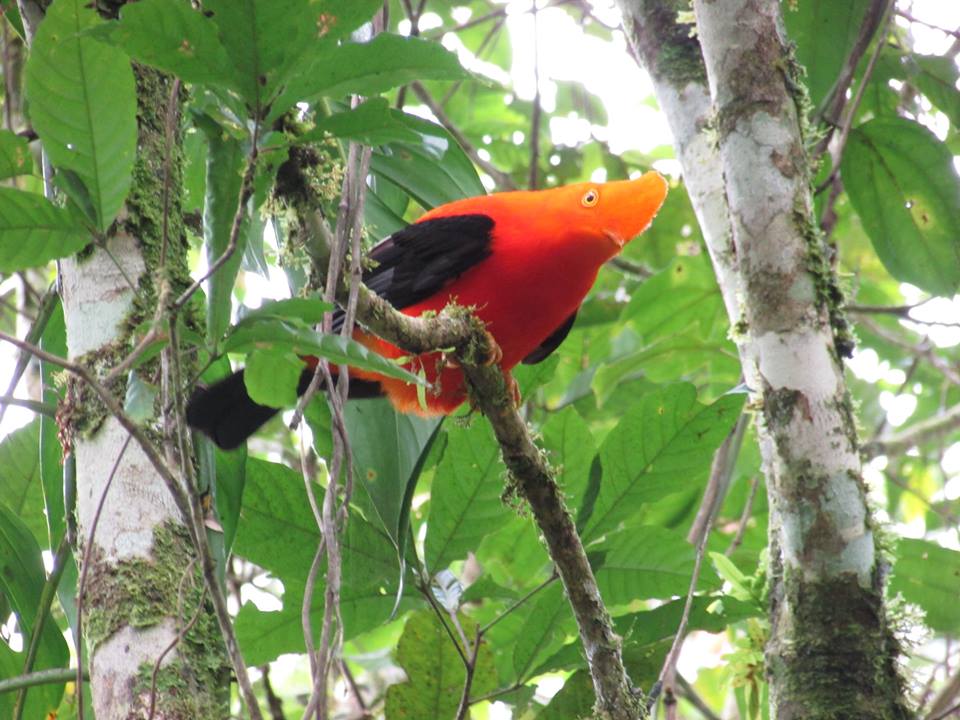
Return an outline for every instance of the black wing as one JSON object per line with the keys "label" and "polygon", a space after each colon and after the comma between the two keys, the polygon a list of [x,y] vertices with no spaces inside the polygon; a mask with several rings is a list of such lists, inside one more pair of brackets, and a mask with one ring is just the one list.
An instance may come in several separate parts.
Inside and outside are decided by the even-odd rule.
{"label": "black wing", "polygon": [[[377,264],[363,273],[363,281],[373,291],[398,308],[404,308],[424,300],[491,254],[493,219],[484,214],[467,214],[431,219],[412,224],[393,234],[374,247],[367,256]],[[342,324],[343,314],[338,310],[332,319],[335,331]]]}
{"label": "black wing", "polygon": [[522,360],[522,364],[537,364],[545,359],[556,350],[568,335],[575,321],[579,308],[578,308],[552,333],[533,351]]}

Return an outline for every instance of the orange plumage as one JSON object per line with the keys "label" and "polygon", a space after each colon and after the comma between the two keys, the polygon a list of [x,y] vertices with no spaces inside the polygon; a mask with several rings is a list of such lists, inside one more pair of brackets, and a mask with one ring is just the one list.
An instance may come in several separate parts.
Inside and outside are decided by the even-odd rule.
{"label": "orange plumage", "polygon": [[[508,192],[459,200],[430,210],[414,223],[386,239],[369,253],[377,266],[363,275],[367,285],[407,315],[418,316],[428,311],[438,312],[452,302],[473,308],[503,352],[499,365],[506,372],[522,361],[540,362],[562,342],[580,305],[593,284],[601,266],[648,226],[665,199],[667,184],[660,175],[652,171],[636,179],[603,183],[581,183],[547,190]],[[352,368],[358,395],[385,394],[400,412],[432,415],[449,414],[466,399],[462,370],[444,362],[440,353],[427,353],[405,363],[412,372],[423,372],[430,383],[423,408],[415,385]],[[230,378],[195,394],[188,406],[188,421],[226,448],[237,446],[276,411],[256,404],[248,397],[240,371]],[[377,337],[358,329],[353,337],[387,358],[401,358],[408,353]]]}

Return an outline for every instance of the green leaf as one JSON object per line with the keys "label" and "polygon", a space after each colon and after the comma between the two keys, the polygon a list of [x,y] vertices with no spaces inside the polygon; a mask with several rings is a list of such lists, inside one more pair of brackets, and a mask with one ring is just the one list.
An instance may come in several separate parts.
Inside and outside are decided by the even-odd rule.
{"label": "green leaf", "polygon": [[44,516],[44,503],[40,475],[38,446],[40,427],[40,419],[35,419],[27,425],[7,435],[0,444],[0,465],[3,469],[3,491],[0,503],[5,503],[30,530],[37,543],[47,546],[48,541],[48,533]]}
{"label": "green leaf", "polygon": [[[303,584],[312,561],[320,536],[316,521],[311,510],[300,474],[281,464],[248,457],[246,465],[246,484],[244,492],[243,521],[239,524],[234,550],[238,553],[287,582],[291,580]],[[313,490],[321,498],[323,489],[317,486]]]}
{"label": "green leaf", "polygon": [[470,76],[461,66],[456,56],[438,43],[414,37],[404,37],[388,33],[381,33],[367,43],[346,42],[338,45],[330,43],[317,43],[304,61],[304,67],[290,82],[272,112],[273,118],[297,101],[313,101],[322,96],[337,98],[350,94],[371,96],[417,80],[464,80]]}
{"label": "green leaf", "polygon": [[906,600],[921,607],[926,615],[926,622],[933,630],[952,635],[960,631],[960,606],[957,602],[957,588],[960,583],[960,552],[948,549],[924,540],[902,538],[896,543],[897,558],[889,589],[892,594],[901,593]]}
{"label": "green leaf", "polygon": [[255,349],[273,348],[289,350],[301,356],[317,355],[325,357],[331,362],[377,373],[411,383],[422,384],[426,381],[388,359],[370,350],[353,339],[341,336],[318,333],[307,327],[273,319],[262,319],[249,322],[241,322],[232,328],[221,348],[223,352],[249,353]]}
{"label": "green leaf", "polygon": [[567,406],[559,412],[550,414],[542,430],[545,447],[552,453],[551,460],[557,471],[557,480],[563,490],[564,498],[570,508],[580,508],[584,500],[590,475],[591,466],[596,453],[595,442],[587,424],[573,406]]}
{"label": "green leaf", "polygon": [[806,69],[806,80],[813,106],[818,109],[833,86],[842,67],[857,38],[870,0],[851,0],[847,2],[837,2],[833,0],[805,0],[794,4],[785,4],[783,16],[788,35],[796,44],[796,58]]}
{"label": "green leaf", "polygon": [[188,83],[205,83],[238,89],[233,69],[218,36],[218,26],[202,13],[192,9],[190,3],[166,0],[142,0],[135,3],[125,4],[121,9],[119,21],[101,26],[103,35],[141,63],[155,67],[175,75]]}
{"label": "green leaf", "polygon": [[[325,25],[324,8],[308,0],[287,0],[281,3],[274,0],[204,0],[204,10],[212,13],[212,18],[219,31],[220,41],[226,51],[240,93],[254,111],[261,111],[271,103],[292,75],[296,81],[306,70],[303,64],[304,57],[315,46],[327,43],[317,41],[318,29]],[[274,109],[279,116],[291,103]]]}
{"label": "green leaf", "polygon": [[[239,194],[241,188],[245,154],[243,146],[239,141],[225,134],[216,123],[205,116],[196,122],[207,137],[208,147],[203,217],[204,249],[208,268],[228,249],[233,222],[238,210]],[[238,245],[232,256],[208,279],[205,290],[207,299],[207,337],[213,339],[219,339],[229,324],[233,288],[244,252],[247,238],[245,227],[249,220],[244,208],[241,228],[237,241]]]}
{"label": "green leaf", "polygon": [[512,516],[500,500],[503,489],[500,449],[487,423],[473,423],[469,429],[449,428],[447,445],[437,470],[432,492],[424,551],[426,565],[431,572],[442,570],[452,561],[465,558],[468,551],[475,551],[483,538],[506,524]]}
{"label": "green leaf", "polygon": [[[652,526],[632,525],[625,530],[615,534],[598,549],[607,551],[602,563],[596,570],[597,582],[603,598],[608,605],[626,605],[638,599],[661,598],[687,594],[694,568],[695,550],[678,532]],[[702,574],[698,586],[702,588],[706,583]]]}
{"label": "green leaf", "polygon": [[528,612],[522,633],[517,639],[513,654],[513,668],[516,679],[520,681],[528,679],[531,675],[530,670],[538,665],[538,661],[552,654],[563,645],[565,632],[574,628],[573,617],[561,584],[555,581],[539,594]]}
{"label": "green leaf", "polygon": [[913,81],[921,92],[928,97],[932,104],[943,112],[949,119],[954,128],[960,128],[960,92],[957,88],[958,74],[960,74],[955,61],[947,56],[929,56],[910,54],[907,58],[908,70],[914,70],[910,74]]}
{"label": "green leaf", "polygon": [[137,144],[136,89],[130,62],[122,51],[97,41],[82,32],[101,23],[96,11],[83,0],[57,0],[50,8],[36,33],[26,67],[26,91],[31,121],[55,167],[75,173],[85,190],[84,196],[73,183],[65,187],[80,207],[91,204],[93,212],[92,221],[99,230],[106,231],[120,210],[130,188]]}
{"label": "green leaf", "polygon": [[142,380],[136,372],[131,370],[128,375],[124,405],[124,410],[137,424],[142,424],[155,417],[154,404],[158,394],[158,387]]}
{"label": "green leaf", "polygon": [[292,298],[276,301],[266,301],[259,307],[254,309],[242,308],[241,317],[241,322],[249,322],[265,318],[276,318],[283,319],[288,318],[297,319],[307,324],[313,325],[322,322],[325,312],[332,310],[334,306],[316,297],[309,298]]}
{"label": "green leaf", "polygon": [[68,211],[57,207],[41,196],[9,188],[0,188],[0,272],[12,272],[46,264],[51,260],[71,255],[86,246],[90,240],[89,231],[76,223]]}
{"label": "green leaf", "polygon": [[377,145],[395,142],[419,142],[420,135],[397,120],[396,116],[392,114],[389,104],[385,98],[373,98],[352,109],[337,112],[325,118],[318,119],[314,128],[297,139],[298,143],[314,143],[322,141],[327,136],[347,138],[371,145]]}
{"label": "green leaf", "polygon": [[[235,552],[267,570],[282,581],[285,588],[282,611],[263,613],[246,604],[237,619],[237,629],[248,663],[257,664],[271,660],[283,652],[304,652],[300,613],[307,575],[320,539],[320,533],[312,513],[301,475],[285,466],[248,457],[243,502],[243,521],[239,525],[234,546]],[[390,539],[357,513],[351,513],[342,547],[343,566],[341,605],[345,635],[348,639],[385,621],[395,607],[399,584],[396,568],[396,550]],[[318,582],[311,613],[315,629],[319,627],[323,604],[323,586]],[[397,610],[404,611],[414,604],[405,597]],[[317,486],[313,489],[321,502],[323,489]]]}
{"label": "green leaf", "polygon": [[33,160],[29,150],[29,143],[25,137],[21,137],[8,130],[0,130],[0,179],[4,179],[17,176],[30,174],[33,170]]}
{"label": "green leaf", "polygon": [[[40,547],[27,527],[6,505],[0,502],[0,593],[5,595],[17,616],[27,644],[37,621],[36,614],[45,579]],[[48,616],[43,629],[34,667],[35,670],[66,666],[69,659],[67,645],[54,620]],[[63,684],[46,689],[35,688],[28,692],[28,697],[37,696],[31,702],[31,710],[42,710],[30,717],[45,717],[47,713],[56,709],[63,691]],[[0,646],[6,649],[6,645],[0,640]]]}
{"label": "green leaf", "polygon": [[952,154],[930,131],[917,123],[901,118],[878,118],[856,128],[850,133],[841,168],[845,188],[880,259],[893,277],[939,295],[952,295],[960,284],[960,181],[954,168]]}
{"label": "green leaf", "polygon": [[679,257],[636,289],[621,316],[636,335],[636,341],[631,344],[620,342],[624,349],[599,367],[593,377],[591,385],[601,406],[615,396],[623,382],[641,373],[654,382],[671,382],[680,376],[698,379],[702,376],[727,387],[738,382],[740,367],[736,349],[728,336],[729,323],[713,270],[706,254],[699,256]]}
{"label": "green leaf", "polygon": [[292,352],[280,350],[255,350],[247,356],[244,372],[244,382],[251,399],[262,405],[278,408],[289,407],[296,404],[298,395],[297,390],[301,374],[305,368],[304,361]]}
{"label": "green leaf", "polygon": [[440,425],[439,418],[424,418],[396,412],[387,399],[377,399],[347,403],[344,413],[352,450],[355,476],[366,490],[385,531],[398,549],[398,557],[402,558],[408,536],[410,504],[417,481]]}
{"label": "green leaf", "polygon": [[697,402],[695,388],[688,384],[675,384],[638,397],[636,404],[608,435],[600,450],[603,478],[593,513],[585,527],[583,539],[593,539],[637,513],[642,505],[702,483],[708,474],[714,452],[731,429],[743,406],[744,395],[729,393],[707,406]]}
{"label": "green leaf", "polygon": [[[433,612],[422,611],[412,615],[407,621],[398,644],[396,659],[407,677],[407,681],[389,686],[386,697],[386,716],[392,720],[448,720],[456,715],[465,678],[465,670],[459,652]],[[470,694],[476,698],[495,689],[497,680],[491,649],[483,642],[479,649]],[[477,624],[467,617],[460,617],[459,621],[467,638],[475,638]],[[462,651],[469,656],[469,650]]]}
{"label": "green leaf", "polygon": [[461,198],[482,195],[486,192],[472,163],[445,129],[431,122],[395,110],[391,113],[396,120],[419,134],[419,143],[394,143],[373,153],[371,160],[371,167],[374,173],[385,178],[404,190],[425,208],[429,209]]}

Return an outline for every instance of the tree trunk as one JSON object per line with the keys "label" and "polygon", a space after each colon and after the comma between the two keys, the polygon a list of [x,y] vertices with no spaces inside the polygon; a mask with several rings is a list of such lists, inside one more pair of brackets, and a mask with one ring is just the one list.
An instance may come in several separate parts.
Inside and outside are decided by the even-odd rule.
{"label": "tree trunk", "polygon": [[888,623],[883,600],[883,570],[866,501],[856,430],[839,354],[849,346],[836,286],[812,212],[810,165],[803,134],[803,92],[784,38],[777,0],[696,0],[697,35],[676,16],[690,5],[679,0],[619,0],[629,38],[653,77],[658,98],[673,130],[684,177],[707,242],[740,350],[744,373],[758,411],[758,430],[770,503],[770,635],[766,654],[772,718],[909,718],[896,662],[898,648]]}
{"label": "tree trunk", "polygon": [[[83,557],[88,558],[82,574],[83,629],[90,660],[91,687],[97,720],[144,717],[155,700],[157,718],[216,718],[228,716],[229,674],[217,621],[203,591],[203,580],[189,534],[164,483],[140,447],[79,381],[71,381],[67,415],[77,466],[77,509]],[[61,263],[60,273],[70,359],[89,365],[102,375],[135,347],[134,331],[141,322],[150,322],[157,302],[158,273],[165,272],[174,287],[186,286],[186,241],[180,217],[181,158],[178,141],[167,153],[164,121],[173,80],[152,70],[137,67],[139,135],[133,187],[115,233],[106,246]],[[163,168],[170,166],[166,267],[158,268],[163,219]],[[143,380],[159,387],[161,367],[155,359],[136,369]],[[147,430],[153,438],[162,438],[162,426],[155,419]],[[156,692],[152,691],[155,664],[171,644],[156,675]],[[175,641],[197,612],[197,619],[179,642]],[[116,382],[113,389],[122,396],[125,381]]]}

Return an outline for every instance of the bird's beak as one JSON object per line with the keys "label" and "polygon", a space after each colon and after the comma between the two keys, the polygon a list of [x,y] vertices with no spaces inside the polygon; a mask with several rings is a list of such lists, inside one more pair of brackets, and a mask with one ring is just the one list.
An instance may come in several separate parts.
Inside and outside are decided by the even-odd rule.
{"label": "bird's beak", "polygon": [[648,227],[664,202],[668,189],[667,181],[658,172],[650,171],[636,179],[604,183],[601,199],[604,211],[604,220],[603,233],[616,245],[618,250]]}

